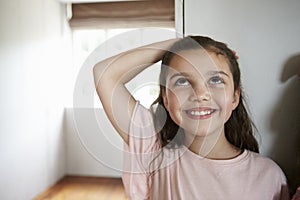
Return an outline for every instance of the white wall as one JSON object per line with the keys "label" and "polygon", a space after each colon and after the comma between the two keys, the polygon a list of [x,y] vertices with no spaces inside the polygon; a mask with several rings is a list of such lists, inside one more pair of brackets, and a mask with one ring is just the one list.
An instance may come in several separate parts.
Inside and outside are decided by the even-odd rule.
{"label": "white wall", "polygon": [[185,0],[185,29],[186,35],[195,34],[206,35],[226,43],[237,52],[242,73],[242,79],[252,114],[259,131],[261,153],[271,157],[280,165],[288,177],[293,189],[300,184],[300,111],[299,105],[300,99],[299,86],[299,82],[296,77],[286,78],[295,73],[300,69],[300,11],[300,0],[266,0],[262,1],[258,0],[250,1],[231,0],[227,1],[213,0],[209,1],[201,0]]}
{"label": "white wall", "polygon": [[[121,173],[123,160],[123,154],[122,150],[123,146],[123,142],[108,121],[103,110],[104,109],[72,108],[68,108],[66,113],[67,119],[67,155],[67,174],[72,175],[106,177],[121,177]],[[98,123],[96,120],[98,117]]]}
{"label": "white wall", "polygon": [[51,185],[65,174],[64,125],[64,104],[66,103],[67,85],[61,82],[67,83],[66,77],[69,64],[67,60],[66,48],[68,41],[64,34],[69,30],[65,27],[64,14],[64,7],[55,0],[14,0],[6,1],[2,0],[0,4],[0,96],[0,103],[0,199],[13,200],[31,199]]}

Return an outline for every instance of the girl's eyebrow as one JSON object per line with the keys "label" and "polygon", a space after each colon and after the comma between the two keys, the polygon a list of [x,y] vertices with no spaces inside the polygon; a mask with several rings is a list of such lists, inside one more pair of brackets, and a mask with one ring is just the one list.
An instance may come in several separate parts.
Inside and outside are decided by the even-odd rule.
{"label": "girl's eyebrow", "polygon": [[230,77],[228,74],[223,71],[211,71],[206,74],[210,75],[214,76],[212,75],[222,74],[228,77]]}
{"label": "girl's eyebrow", "polygon": [[[228,77],[230,77],[228,74],[223,71],[211,71],[207,73],[207,75],[212,76],[219,74],[222,74]],[[176,77],[179,76],[189,77],[190,75],[188,73],[182,72],[180,73],[176,73],[170,77],[170,81],[171,80]]]}
{"label": "girl's eyebrow", "polygon": [[171,80],[176,77],[179,76],[189,77],[190,75],[189,74],[184,72],[179,72],[181,73],[176,73],[172,75],[169,79]]}

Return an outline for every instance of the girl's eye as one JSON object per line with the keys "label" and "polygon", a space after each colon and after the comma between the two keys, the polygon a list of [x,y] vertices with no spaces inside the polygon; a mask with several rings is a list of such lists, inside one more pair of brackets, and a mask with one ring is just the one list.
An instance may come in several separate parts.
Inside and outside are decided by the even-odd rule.
{"label": "girl's eye", "polygon": [[188,86],[190,84],[188,80],[185,78],[179,78],[175,83],[176,86]]}
{"label": "girl's eye", "polygon": [[209,84],[214,85],[220,84],[224,83],[223,79],[221,77],[217,76],[213,77],[209,80]]}

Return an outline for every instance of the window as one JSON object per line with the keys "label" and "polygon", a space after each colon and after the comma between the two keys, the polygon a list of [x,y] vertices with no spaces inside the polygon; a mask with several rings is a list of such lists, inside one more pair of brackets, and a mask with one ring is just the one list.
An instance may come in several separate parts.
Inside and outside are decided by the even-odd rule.
{"label": "window", "polygon": [[[73,62],[75,67],[79,70],[90,54],[97,48],[102,45],[101,52],[105,58],[130,49],[150,43],[176,37],[175,29],[171,28],[121,28],[117,29],[116,29],[73,30]],[[157,97],[159,89],[158,81],[158,77],[160,69],[160,63],[156,63],[153,67],[148,68],[136,77],[125,86],[132,92],[133,96],[141,102],[141,104],[148,108]],[[94,94],[94,107],[99,108],[103,108],[95,92]]]}

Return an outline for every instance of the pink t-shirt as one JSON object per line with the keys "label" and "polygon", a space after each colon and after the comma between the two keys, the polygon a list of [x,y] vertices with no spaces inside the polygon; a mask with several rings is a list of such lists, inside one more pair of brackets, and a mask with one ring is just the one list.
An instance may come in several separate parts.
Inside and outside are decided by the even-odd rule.
{"label": "pink t-shirt", "polygon": [[174,149],[165,148],[161,149],[154,127],[152,115],[146,108],[137,103],[133,115],[132,121],[130,127],[129,145],[125,145],[124,168],[122,177],[126,192],[129,198],[133,200],[137,199],[172,200],[191,200],[195,199],[200,200],[217,200],[221,199],[240,200],[246,199],[253,200],[289,200],[289,195],[285,177],[281,169],[271,160],[256,153],[244,149],[242,154],[235,158],[227,160],[215,160],[209,159],[196,155],[184,146]]}

